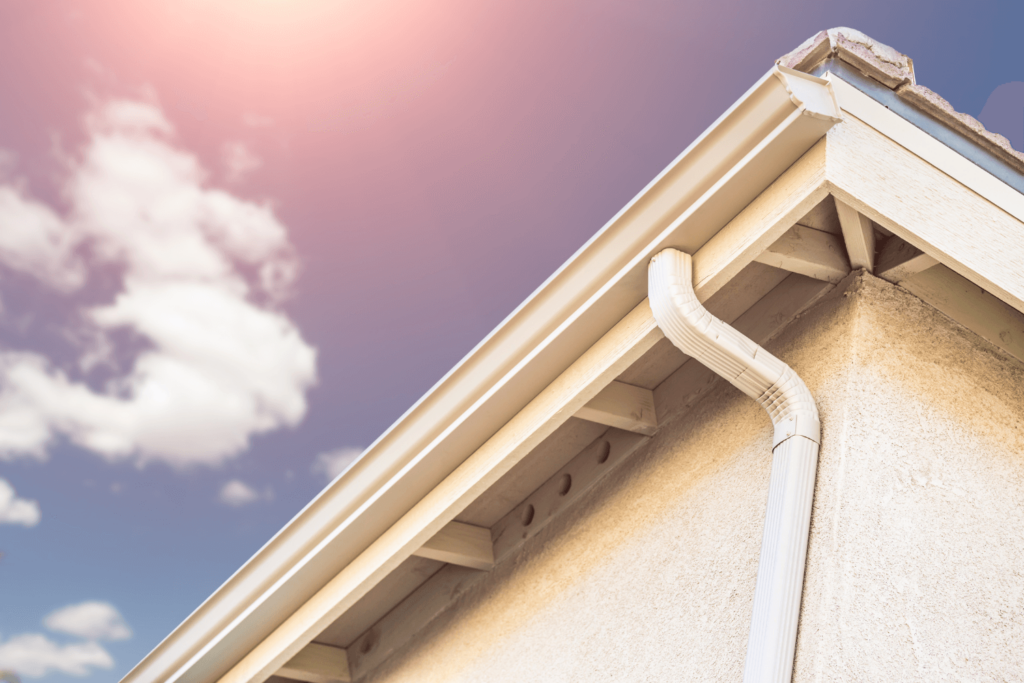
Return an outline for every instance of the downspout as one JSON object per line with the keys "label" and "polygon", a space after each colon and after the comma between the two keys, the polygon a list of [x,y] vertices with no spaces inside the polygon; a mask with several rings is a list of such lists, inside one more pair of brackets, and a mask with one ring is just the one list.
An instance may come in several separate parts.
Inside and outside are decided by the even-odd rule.
{"label": "downspout", "polygon": [[697,299],[694,289],[690,254],[667,248],[652,258],[648,269],[649,301],[655,320],[671,343],[759,402],[768,411],[774,426],[773,457],[763,538],[756,585],[743,683],[791,683],[821,428],[815,403],[805,384],[791,368],[732,327],[710,314]]}

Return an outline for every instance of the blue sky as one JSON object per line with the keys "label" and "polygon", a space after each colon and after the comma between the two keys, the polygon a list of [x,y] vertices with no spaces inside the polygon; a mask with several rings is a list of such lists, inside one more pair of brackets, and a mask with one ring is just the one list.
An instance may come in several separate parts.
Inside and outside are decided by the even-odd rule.
{"label": "blue sky", "polygon": [[1024,61],[1018,45],[1024,10],[1017,2],[690,2],[605,0],[483,3],[466,0],[339,2],[320,0],[2,0],[0,9],[0,526],[0,664],[18,662],[25,680],[117,681],[316,494],[360,448],[370,443],[783,54],[824,27],[851,26],[912,56],[919,81],[1024,148]]}

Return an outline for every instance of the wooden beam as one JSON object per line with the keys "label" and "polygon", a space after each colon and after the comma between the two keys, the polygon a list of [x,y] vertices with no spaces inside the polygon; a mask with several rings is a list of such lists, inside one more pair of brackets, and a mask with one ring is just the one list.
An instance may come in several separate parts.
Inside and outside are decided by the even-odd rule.
{"label": "wooden beam", "polygon": [[833,234],[797,225],[784,234],[756,258],[757,262],[832,283],[837,283],[849,273],[850,267],[845,255],[842,241]]}
{"label": "wooden beam", "polygon": [[883,279],[893,283],[898,284],[912,276],[936,265],[938,261],[895,235],[887,240],[883,246],[878,260],[877,275]]}
{"label": "wooden beam", "polygon": [[318,643],[309,643],[277,671],[277,675],[291,679],[311,683],[349,683],[351,679],[346,649]]}
{"label": "wooden beam", "polygon": [[834,199],[850,264],[852,269],[865,269],[869,272],[873,272],[875,265],[875,234],[871,220],[840,200]]}
{"label": "wooden beam", "polygon": [[331,580],[286,619],[267,637],[219,679],[220,683],[261,683],[287,660],[360,600],[374,586],[421,547],[472,502],[491,487],[555,430],[663,337],[645,299],[592,346],[508,422]]}
{"label": "wooden beam", "polygon": [[490,570],[494,565],[493,546],[489,529],[453,521],[447,524],[433,537],[412,555],[480,570]]}
{"label": "wooden beam", "polygon": [[1024,362],[1024,315],[945,266],[941,264],[909,277],[900,283],[902,287],[1015,358]]}
{"label": "wooden beam", "polygon": [[[581,450],[577,455],[495,524],[492,530],[496,560],[500,562],[510,557],[560,513],[568,509],[650,439],[640,434],[611,429]],[[453,601],[487,578],[486,574],[471,572],[456,566],[448,566],[441,570],[387,614],[375,625],[350,645],[353,678],[362,678],[410,640],[432,620],[450,606]]]}
{"label": "wooden beam", "polygon": [[633,432],[651,436],[657,431],[657,424],[653,391],[614,380],[581,409],[576,412],[575,417]]}
{"label": "wooden beam", "polygon": [[[826,140],[822,139],[692,255],[695,287],[698,299],[703,302],[711,297],[829,195],[831,190],[826,177]],[[668,242],[665,246],[676,246]]]}

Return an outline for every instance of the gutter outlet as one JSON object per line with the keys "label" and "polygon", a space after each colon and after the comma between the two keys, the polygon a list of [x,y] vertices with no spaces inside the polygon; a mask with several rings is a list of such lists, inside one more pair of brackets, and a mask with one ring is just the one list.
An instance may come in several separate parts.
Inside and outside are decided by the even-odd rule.
{"label": "gutter outlet", "polygon": [[769,414],[774,426],[773,458],[766,515],[743,683],[791,683],[820,438],[820,421],[812,394],[791,368],[738,331],[709,313],[697,299],[693,286],[691,255],[667,248],[653,257],[648,268],[649,302],[657,323],[671,343],[760,403]]}

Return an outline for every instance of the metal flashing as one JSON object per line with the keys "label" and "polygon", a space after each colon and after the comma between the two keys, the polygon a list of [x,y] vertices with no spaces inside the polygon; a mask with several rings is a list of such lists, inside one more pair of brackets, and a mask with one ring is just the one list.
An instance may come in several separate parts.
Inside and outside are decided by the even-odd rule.
{"label": "metal flashing", "polygon": [[817,64],[809,73],[821,77],[830,72],[947,146],[1024,195],[1024,176],[1008,163],[936,118],[912,105],[887,86],[867,76],[837,57],[832,56]]}

